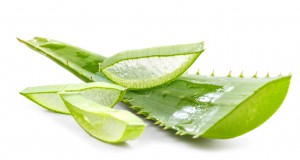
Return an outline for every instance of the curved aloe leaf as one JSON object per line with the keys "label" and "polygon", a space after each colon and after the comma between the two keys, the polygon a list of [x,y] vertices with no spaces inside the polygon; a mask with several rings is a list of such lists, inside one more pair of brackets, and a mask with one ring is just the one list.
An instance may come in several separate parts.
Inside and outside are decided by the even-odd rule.
{"label": "curved aloe leaf", "polygon": [[23,95],[30,100],[49,110],[60,113],[68,114],[70,113],[63,102],[58,93],[61,92],[77,92],[81,95],[98,103],[104,106],[112,107],[121,100],[125,92],[125,88],[118,85],[113,84],[104,82],[93,82],[95,83],[73,84],[53,85],[33,87],[28,87],[19,93]]}
{"label": "curved aloe leaf", "polygon": [[[127,91],[124,97],[124,102],[130,104],[134,110],[150,119],[156,121],[155,123],[177,131],[177,134],[181,135],[188,134],[197,137],[202,136],[212,138],[231,138],[245,133],[253,129],[261,124],[269,118],[278,108],[283,101],[288,90],[291,76],[285,76],[273,78],[248,78],[222,77],[191,75],[185,75],[166,85],[151,89],[132,91]],[[94,75],[100,76],[99,80],[103,79],[97,70],[91,70],[87,68],[80,68],[80,64],[90,63],[88,58],[74,63],[80,70],[85,70]],[[76,58],[73,53],[60,51],[64,61],[69,59]],[[87,75],[78,76],[87,82],[92,81]],[[54,49],[49,52],[43,52],[52,58],[51,54],[56,54]],[[103,62],[104,58],[98,55],[98,63]],[[48,39],[48,43],[64,43]],[[31,46],[37,49],[42,48],[37,44]],[[96,63],[93,63],[94,67],[91,68],[96,68]],[[37,38],[36,43],[40,43]],[[20,42],[27,43],[25,41]]]}
{"label": "curved aloe leaf", "polygon": [[204,50],[203,47],[203,42],[199,43],[168,46],[158,47],[136,50],[125,51],[117,54],[104,60],[100,65],[100,70],[110,79],[114,82],[127,88],[132,90],[141,89],[151,88],[157,86],[167,83],[179,76],[188,69]]}
{"label": "curved aloe leaf", "polygon": [[152,89],[140,91],[131,91],[126,94],[123,101],[132,105],[132,108],[142,114],[148,116],[149,119],[153,119],[166,128],[171,128],[178,131],[177,134],[183,135],[188,134],[197,137],[201,136],[211,138],[232,138],[243,134],[255,128],[267,120],[279,107],[283,101],[287,93],[291,77],[287,76],[272,78],[249,78],[227,77],[220,77],[193,75],[186,75],[179,78],[167,85]]}
{"label": "curved aloe leaf", "polygon": [[145,123],[138,117],[131,113],[127,111],[117,110],[113,109],[103,106],[96,102],[76,93],[59,93],[66,106],[69,110],[71,114],[81,127],[88,133],[92,136],[100,140],[111,143],[116,143],[134,139],[139,137],[143,132],[145,127]]}

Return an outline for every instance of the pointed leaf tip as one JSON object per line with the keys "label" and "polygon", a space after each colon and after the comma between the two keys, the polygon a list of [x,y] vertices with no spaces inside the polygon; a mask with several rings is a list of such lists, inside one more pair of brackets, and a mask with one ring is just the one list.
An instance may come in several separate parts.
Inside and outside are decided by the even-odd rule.
{"label": "pointed leaf tip", "polygon": [[165,130],[170,129],[170,127],[168,126],[166,126],[162,129]]}
{"label": "pointed leaf tip", "polygon": [[211,74],[211,76],[214,76],[215,75],[214,70],[214,68]]}
{"label": "pointed leaf tip", "polygon": [[200,69],[198,68],[196,72],[196,75],[200,75]]}
{"label": "pointed leaf tip", "polygon": [[242,70],[239,76],[240,78],[244,78],[244,75],[242,74],[244,74]]}
{"label": "pointed leaf tip", "polygon": [[228,77],[232,77],[232,74],[231,76],[232,72],[231,70],[230,70],[227,76]]}
{"label": "pointed leaf tip", "polygon": [[195,139],[201,137],[199,136],[201,135],[196,135],[191,138]]}
{"label": "pointed leaf tip", "polygon": [[162,123],[159,121],[157,121],[153,124],[158,125]]}
{"label": "pointed leaf tip", "polygon": [[270,77],[270,73],[269,72],[266,74],[266,78],[269,78]]}
{"label": "pointed leaf tip", "polygon": [[256,71],[254,75],[253,74],[252,78],[259,78],[257,76],[258,72]]}
{"label": "pointed leaf tip", "polygon": [[159,125],[159,126],[164,127],[166,125],[162,123],[160,124]]}

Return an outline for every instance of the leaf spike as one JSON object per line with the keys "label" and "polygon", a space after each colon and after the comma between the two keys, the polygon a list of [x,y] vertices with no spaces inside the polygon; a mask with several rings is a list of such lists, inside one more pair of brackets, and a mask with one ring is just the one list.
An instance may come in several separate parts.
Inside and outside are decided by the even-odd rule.
{"label": "leaf spike", "polygon": [[138,111],[137,114],[143,114],[143,111]]}
{"label": "leaf spike", "polygon": [[158,125],[162,123],[160,121],[156,121],[154,124]]}
{"label": "leaf spike", "polygon": [[268,72],[266,75],[267,79],[268,78],[270,77],[270,73]]}
{"label": "leaf spike", "polygon": [[147,117],[145,118],[147,119],[153,119],[153,117],[149,116]]}
{"label": "leaf spike", "polygon": [[165,130],[170,129],[170,127],[168,126],[166,126],[162,129]]}
{"label": "leaf spike", "polygon": [[231,70],[230,70],[227,76],[227,77],[231,77],[232,75],[231,76],[232,72]]}
{"label": "leaf spike", "polygon": [[177,135],[178,135],[182,132],[178,131],[174,134]]}
{"label": "leaf spike", "polygon": [[166,125],[162,123],[158,126],[164,127]]}
{"label": "leaf spike", "polygon": [[155,120],[155,118],[151,116],[147,116],[146,119],[153,120]]}
{"label": "leaf spike", "polygon": [[141,109],[137,106],[131,106],[128,108],[134,109],[132,110],[137,110]]}
{"label": "leaf spike", "polygon": [[242,74],[244,74],[242,70],[239,76],[240,78],[244,78],[244,75]]}
{"label": "leaf spike", "polygon": [[196,135],[191,138],[194,138],[195,139],[200,137],[200,135]]}
{"label": "leaf spike", "polygon": [[196,75],[200,75],[200,72],[199,67],[196,72]]}
{"label": "leaf spike", "polygon": [[216,75],[214,73],[214,68],[211,74],[211,76],[212,76]]}
{"label": "leaf spike", "polygon": [[256,71],[254,75],[253,74],[252,78],[257,78],[257,76],[258,72]]}
{"label": "leaf spike", "polygon": [[186,135],[188,133],[184,132],[182,132],[181,131],[180,136]]}
{"label": "leaf spike", "polygon": [[287,75],[292,76],[292,72],[291,72]]}
{"label": "leaf spike", "polygon": [[281,71],[280,74],[277,76],[279,77],[283,76],[282,75]]}

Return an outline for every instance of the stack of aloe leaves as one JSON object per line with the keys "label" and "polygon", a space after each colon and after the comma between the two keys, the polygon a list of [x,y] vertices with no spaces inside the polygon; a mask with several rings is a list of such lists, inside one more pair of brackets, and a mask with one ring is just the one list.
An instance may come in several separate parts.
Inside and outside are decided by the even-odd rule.
{"label": "stack of aloe leaves", "polygon": [[291,75],[272,77],[268,75],[264,77],[244,77],[241,73],[240,77],[232,77],[230,73],[227,77],[220,77],[213,75],[206,76],[197,74],[185,74],[186,70],[191,66],[204,50],[204,43],[199,43],[167,46],[125,51],[108,58],[66,43],[46,38],[36,37],[28,41],[20,39],[17,40],[34,50],[44,55],[69,71],[86,83],[28,87],[20,93],[34,102],[47,109],[58,113],[71,114],[81,127],[92,136],[100,140],[110,143],[116,143],[137,138],[142,134],[146,125],[140,118],[129,111],[113,109],[114,105],[120,101],[126,104],[138,114],[142,115],[164,129],[170,129],[175,131],[176,135],[190,135],[194,138],[202,137],[220,139],[224,139],[236,137],[251,131],[263,123],[273,115],[283,102],[288,91]]}

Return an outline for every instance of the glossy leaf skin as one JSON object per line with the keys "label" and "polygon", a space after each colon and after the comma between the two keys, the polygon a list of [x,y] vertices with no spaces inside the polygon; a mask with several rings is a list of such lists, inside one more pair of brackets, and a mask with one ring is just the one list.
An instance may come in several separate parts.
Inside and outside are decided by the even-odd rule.
{"label": "glossy leaf skin", "polygon": [[[165,127],[165,129],[171,129],[176,130],[179,135],[189,134],[194,136],[195,138],[201,136],[211,138],[230,138],[238,136],[247,132],[257,127],[269,118],[278,108],[283,101],[288,90],[291,77],[287,76],[272,78],[260,78],[226,77],[203,76],[197,75],[185,75],[166,85],[151,89],[134,91],[127,91],[124,97],[124,102],[130,104],[132,109],[136,110],[138,114],[146,115],[148,119],[156,121],[155,123]],[[101,76],[98,71],[92,72],[92,74]],[[85,77],[86,82],[93,81],[87,77]],[[100,63],[104,60],[99,58],[98,62]],[[68,51],[61,54],[71,54]]]}
{"label": "glossy leaf skin", "polygon": [[255,128],[267,120],[279,107],[283,101],[288,91],[291,76],[271,78],[248,78],[226,77],[219,77],[192,75],[185,75],[167,85],[155,88],[141,91],[131,91],[126,94],[123,101],[131,105],[133,109],[142,114],[146,115],[151,119],[157,121],[166,128],[171,128],[177,130],[180,135],[188,134],[197,137],[201,136],[211,138],[232,138],[243,134]]}
{"label": "glossy leaf skin", "polygon": [[117,143],[138,138],[143,132],[146,126],[144,122],[138,117],[131,113],[127,111],[119,110],[112,109],[101,105],[79,94],[75,93],[60,93],[60,95],[65,104],[74,118],[83,129],[92,136],[102,141],[110,143]]}
{"label": "glossy leaf skin", "polygon": [[58,41],[40,37],[35,37],[34,39],[26,41],[18,38],[20,42],[26,45],[30,48],[42,54],[69,71],[85,82],[98,81],[111,82],[104,77],[101,72],[99,72],[99,65],[105,58],[105,57],[83,49],[68,44],[63,42]]}
{"label": "glossy leaf skin", "polygon": [[284,77],[272,78],[270,79],[266,78],[268,82],[263,86],[253,92],[252,95],[241,103],[233,110],[224,117],[212,127],[208,130],[201,136],[211,138],[232,138],[246,133],[262,124],[274,114],[283,102],[287,94],[290,84],[291,76],[282,76]]}

